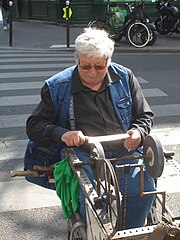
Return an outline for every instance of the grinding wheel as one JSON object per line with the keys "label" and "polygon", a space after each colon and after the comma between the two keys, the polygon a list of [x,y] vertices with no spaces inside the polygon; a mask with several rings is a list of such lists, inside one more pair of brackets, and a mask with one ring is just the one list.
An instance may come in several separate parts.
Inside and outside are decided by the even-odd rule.
{"label": "grinding wheel", "polygon": [[150,135],[146,136],[143,147],[143,155],[145,155],[144,161],[148,174],[155,179],[159,178],[162,174],[164,167],[164,154],[162,146],[160,141],[158,137],[154,135]]}

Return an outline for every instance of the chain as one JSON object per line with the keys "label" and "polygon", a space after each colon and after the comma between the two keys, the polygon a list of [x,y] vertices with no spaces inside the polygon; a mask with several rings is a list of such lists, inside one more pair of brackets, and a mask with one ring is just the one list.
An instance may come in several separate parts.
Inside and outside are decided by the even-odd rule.
{"label": "chain", "polygon": [[124,197],[123,212],[123,218],[122,229],[124,230],[126,225],[126,221],[127,207],[127,198],[128,182],[128,176],[130,168],[129,164],[127,165],[125,165],[124,168]]}
{"label": "chain", "polygon": [[76,128],[75,123],[74,110],[74,106],[73,97],[72,95],[70,99],[69,114],[69,118],[70,126],[71,130],[75,130]]}

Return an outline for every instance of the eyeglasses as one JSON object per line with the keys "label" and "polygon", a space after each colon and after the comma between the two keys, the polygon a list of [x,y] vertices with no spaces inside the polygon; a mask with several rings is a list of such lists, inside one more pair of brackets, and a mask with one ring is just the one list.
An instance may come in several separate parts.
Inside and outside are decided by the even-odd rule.
{"label": "eyeglasses", "polygon": [[87,71],[91,69],[92,67],[97,71],[105,69],[107,66],[107,58],[106,61],[106,65],[101,66],[103,65],[89,65],[91,64],[87,65],[80,65],[80,60],[78,60],[79,67],[83,70]]}

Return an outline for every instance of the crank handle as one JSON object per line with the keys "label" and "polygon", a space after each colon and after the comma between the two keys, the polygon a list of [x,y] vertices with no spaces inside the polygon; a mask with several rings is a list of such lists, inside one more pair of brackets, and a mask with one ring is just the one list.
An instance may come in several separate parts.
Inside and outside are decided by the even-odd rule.
{"label": "crank handle", "polygon": [[125,139],[130,137],[131,136],[127,133],[123,133],[125,134],[118,134],[103,136],[96,136],[94,137],[86,136],[86,141],[87,139],[88,143],[92,143],[103,142],[112,141]]}
{"label": "crank handle", "polygon": [[10,174],[11,177],[23,176],[27,176],[38,177],[39,175],[37,171],[11,171]]}

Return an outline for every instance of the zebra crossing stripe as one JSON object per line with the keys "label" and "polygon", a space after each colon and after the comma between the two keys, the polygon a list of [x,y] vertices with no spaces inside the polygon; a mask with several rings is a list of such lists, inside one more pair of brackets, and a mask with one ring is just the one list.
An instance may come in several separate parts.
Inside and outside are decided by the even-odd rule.
{"label": "zebra crossing stripe", "polygon": [[155,117],[171,116],[179,116],[180,114],[180,104],[168,104],[164,105],[155,105],[151,106],[151,108],[155,115]]}
{"label": "zebra crossing stripe", "polygon": [[17,58],[19,57],[13,58],[0,58],[0,63],[18,63],[33,62],[31,63],[36,62],[54,62],[52,61],[57,62],[72,62],[73,60],[73,58],[66,57],[60,58],[60,56],[56,57],[49,58],[45,56],[44,55],[42,59],[42,55],[41,58],[36,58],[38,57],[34,58],[30,57],[24,58]]}
{"label": "zebra crossing stripe", "polygon": [[[0,145],[0,150],[1,154],[0,155],[0,161],[5,160],[12,159],[17,158],[15,159],[22,158],[23,158],[27,142],[27,139],[23,140],[15,140],[3,142],[1,140]],[[180,145],[180,127],[175,127],[177,128],[172,128],[154,129],[152,130],[152,134],[155,134],[160,139],[162,146],[171,145]],[[22,122],[23,126],[25,126],[25,121]]]}
{"label": "zebra crossing stripe", "polygon": [[[31,113],[31,112],[26,114],[10,115],[1,115],[0,118],[0,129],[3,128],[20,127],[24,127],[25,125],[25,123],[28,117]],[[171,132],[176,133],[178,133],[178,129],[176,132],[175,128],[163,128],[163,130],[160,129],[160,130],[153,129],[153,131],[160,133],[162,135],[161,131],[165,131],[165,136],[171,134]],[[169,116],[177,115],[178,113],[180,116],[180,112],[175,111],[180,107],[180,103],[178,106],[166,106],[173,109],[171,115],[169,113]],[[159,110],[157,110],[158,114],[155,114],[155,117],[158,117],[167,116],[167,114],[165,115],[159,113]],[[175,142],[173,141],[177,142],[177,140],[172,141]],[[180,145],[180,141],[179,139],[179,143]],[[28,103],[31,104],[31,103],[32,102]],[[160,109],[160,105],[159,108],[157,108]]]}
{"label": "zebra crossing stripe", "polygon": [[152,134],[154,134],[158,136],[162,144],[162,145],[166,146],[164,145],[180,145],[180,127],[176,127],[172,128],[162,128],[160,129],[156,128],[151,130]]}
{"label": "zebra crossing stripe", "polygon": [[142,90],[145,97],[157,97],[162,96],[160,97],[165,96],[169,96],[167,94],[160,90],[161,89],[155,88],[145,89],[143,88]]}
{"label": "zebra crossing stripe", "polygon": [[145,78],[140,77],[137,77],[137,78],[140,84],[141,83],[147,83],[149,82],[144,79]]}
{"label": "zebra crossing stripe", "polygon": [[0,182],[1,201],[0,204],[0,212],[4,212],[20,210],[27,209],[38,208],[54,206],[58,206],[62,205],[55,191],[49,190],[30,183],[25,180],[22,176],[20,180],[20,177],[18,180],[5,182]]}
{"label": "zebra crossing stripe", "polygon": [[58,70],[53,70],[55,71],[49,70],[51,71],[44,71],[28,72],[15,72],[1,73],[0,75],[0,79],[7,79],[11,78],[9,79],[18,78],[24,78],[24,79],[28,77],[49,77],[53,75],[54,75],[60,71]]}
{"label": "zebra crossing stripe", "polygon": [[11,106],[26,105],[31,104],[29,105],[36,104],[40,101],[40,95],[27,95],[25,96],[11,96],[1,97],[0,106]]}
{"label": "zebra crossing stripe", "polygon": [[[57,68],[57,72],[59,68],[65,68],[69,67],[73,65],[73,62],[69,63],[47,63],[31,64],[33,63],[27,64],[23,64],[19,65],[15,64],[11,65],[6,65],[6,70],[12,70],[19,69],[17,70],[24,69],[41,69],[43,68],[48,69],[53,68]],[[0,70],[3,70],[4,68],[4,67],[2,64],[0,67]],[[24,77],[26,75],[25,73]]]}
{"label": "zebra crossing stripe", "polygon": [[0,116],[0,129],[6,128],[19,127],[24,127],[27,119],[28,118],[30,114],[20,114],[16,115],[6,115]]}
{"label": "zebra crossing stripe", "polygon": [[[40,95],[28,95],[24,96],[9,96],[1,97],[0,106],[11,106],[26,105],[30,104],[30,105],[34,104],[38,104],[40,100]],[[180,110],[179,112],[180,106],[180,104],[166,104],[164,105],[155,105],[151,106],[151,108],[153,111],[156,117],[169,116],[179,116],[180,114]]]}
{"label": "zebra crossing stripe", "polygon": [[15,90],[30,89],[39,89],[43,86],[44,82],[45,81],[41,81],[37,82],[23,82],[15,83],[17,82],[11,83],[1,83],[0,85],[0,89],[1,91],[6,90],[4,91],[9,90]]}
{"label": "zebra crossing stripe", "polygon": [[24,153],[27,145],[28,140],[27,139],[23,140],[4,141],[0,141],[0,153],[1,151],[0,157],[0,161],[3,161],[13,159],[22,159],[24,157]]}
{"label": "zebra crossing stripe", "polygon": [[[23,53],[22,53],[18,51],[16,51],[16,54],[14,50],[12,54],[12,51],[6,51],[6,53],[1,53],[1,58],[6,58],[6,59],[10,57],[13,58],[13,57],[15,58],[19,57],[18,58],[22,57],[26,58],[33,57],[38,57],[39,59],[44,57],[48,58],[46,57],[60,57],[62,58],[62,56],[64,61],[64,57],[74,59],[74,55],[71,53],[60,53],[62,52],[56,53],[50,53],[44,52],[46,53],[41,53],[33,52],[35,53],[29,52],[28,51]],[[58,60],[62,61],[62,59],[60,59]],[[49,60],[51,60],[50,58]],[[10,54],[7,54],[8,53]]]}

